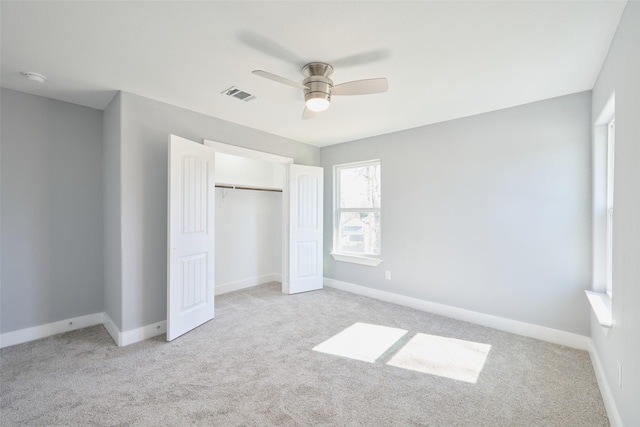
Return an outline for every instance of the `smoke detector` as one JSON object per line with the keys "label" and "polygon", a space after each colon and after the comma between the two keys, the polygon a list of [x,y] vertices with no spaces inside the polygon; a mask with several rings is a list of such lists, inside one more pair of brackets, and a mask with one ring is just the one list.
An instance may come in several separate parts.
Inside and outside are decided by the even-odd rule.
{"label": "smoke detector", "polygon": [[47,79],[47,77],[41,74],[33,72],[26,72],[26,71],[21,73],[25,78],[31,81],[39,83],[44,83]]}

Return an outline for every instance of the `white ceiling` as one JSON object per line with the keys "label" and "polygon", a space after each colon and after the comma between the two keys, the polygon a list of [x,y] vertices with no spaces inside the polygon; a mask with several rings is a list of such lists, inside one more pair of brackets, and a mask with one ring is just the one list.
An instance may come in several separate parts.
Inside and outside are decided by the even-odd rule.
{"label": "white ceiling", "polygon": [[[104,110],[117,91],[121,90],[317,146],[325,146],[592,89],[626,3],[622,1],[555,1],[546,1],[186,1],[73,1],[65,2],[1,1],[1,86]],[[331,108],[316,119],[302,121],[303,91],[252,75],[251,70],[261,69],[301,82],[301,66],[310,61],[325,61],[334,64],[334,83],[385,76],[389,81],[388,93],[354,97],[334,97]],[[232,84],[258,97],[247,103],[220,94]],[[46,84],[30,83],[19,74],[23,71],[34,71],[48,76]]]}

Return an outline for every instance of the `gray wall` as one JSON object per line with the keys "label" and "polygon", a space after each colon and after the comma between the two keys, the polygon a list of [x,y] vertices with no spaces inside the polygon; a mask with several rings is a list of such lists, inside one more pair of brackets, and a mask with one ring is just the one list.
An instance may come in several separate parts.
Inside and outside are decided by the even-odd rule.
{"label": "gray wall", "polygon": [[[211,117],[127,93],[120,93],[121,119],[120,164],[121,253],[119,257],[122,263],[122,331],[127,331],[166,319],[166,281],[167,189],[167,158],[168,134],[174,134],[199,142],[204,138],[291,157],[299,164],[315,165],[319,164],[319,149],[314,147]],[[106,254],[115,259],[118,255]]]}
{"label": "gray wall", "polygon": [[[616,120],[614,214],[613,271],[613,314],[614,326],[606,337],[593,315],[591,320],[592,339],[618,410],[625,426],[639,425],[640,416],[640,211],[640,2],[628,2],[604,65],[593,90],[593,119],[597,118],[611,94],[615,91],[615,114]],[[622,388],[618,387],[617,361],[622,365]]]}
{"label": "gray wall", "polygon": [[5,89],[1,89],[1,200],[1,301],[0,332],[4,333],[83,315],[103,312],[103,224],[102,183],[102,111]]}
{"label": "gray wall", "polygon": [[121,149],[121,96],[119,92],[105,110],[103,116],[103,154],[104,176],[103,184],[104,220],[104,311],[121,331],[122,329],[122,265],[121,236],[120,232],[121,226],[121,167],[120,163]]}
{"label": "gray wall", "polygon": [[[515,320],[585,335],[589,335],[589,309],[583,291],[590,286],[590,92],[585,92],[494,112],[362,140],[321,148],[321,164],[325,169],[325,277]],[[381,159],[382,191],[382,262],[377,268],[335,261],[328,253],[332,245],[332,167],[337,164],[377,158]],[[391,270],[392,281],[384,279],[384,270]]]}

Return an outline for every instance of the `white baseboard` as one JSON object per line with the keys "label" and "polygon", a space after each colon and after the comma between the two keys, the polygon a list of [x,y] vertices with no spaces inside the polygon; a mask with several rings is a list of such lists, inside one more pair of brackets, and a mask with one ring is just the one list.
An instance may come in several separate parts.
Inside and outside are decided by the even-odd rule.
{"label": "white baseboard", "polygon": [[76,317],[59,321],[0,334],[0,348],[7,347],[39,339],[62,333],[96,325],[103,323],[103,313],[92,314]]}
{"label": "white baseboard", "polygon": [[[102,312],[59,321],[51,323],[0,334],[0,348],[7,347],[87,327],[102,324],[118,346],[126,346],[138,342],[166,333],[167,324],[166,320],[123,332],[116,325],[106,313]],[[281,274],[274,273],[216,286],[215,294],[218,295],[250,287],[269,282],[282,280]]]}
{"label": "white baseboard", "polygon": [[97,325],[102,324],[118,346],[124,346],[148,339],[161,334],[166,333],[166,320],[132,330],[121,332],[109,316],[103,312],[68,319],[51,323],[0,334],[0,348],[7,347],[75,330]]}
{"label": "white baseboard", "polygon": [[219,295],[234,291],[251,287],[261,284],[273,281],[277,281],[281,282],[281,274],[272,273],[264,275],[246,279],[240,281],[227,283],[225,284],[215,285],[215,295]]}
{"label": "white baseboard", "polygon": [[614,398],[606,378],[604,370],[592,339],[589,339],[589,352],[595,374],[603,400],[609,421],[611,427],[623,427],[623,424],[616,406]]}
{"label": "white baseboard", "polygon": [[103,324],[105,328],[119,347],[130,345],[156,336],[161,334],[166,333],[167,323],[166,321],[162,321],[131,330],[122,332],[119,329],[108,315],[107,313],[103,313]]}
{"label": "white baseboard", "polygon": [[117,346],[122,346],[122,334],[119,329],[106,312],[103,313],[103,325],[114,341]]}
{"label": "white baseboard", "polygon": [[365,296],[452,318],[484,326],[565,346],[582,350],[589,350],[590,338],[586,336],[500,317],[428,301],[389,292],[374,289],[363,286],[324,277],[324,285],[330,287]]}
{"label": "white baseboard", "polygon": [[126,346],[132,344],[166,333],[167,325],[166,319],[165,321],[163,321],[141,327],[133,330],[125,331],[120,333],[121,338],[121,342],[118,346]]}
{"label": "white baseboard", "polygon": [[166,333],[167,324],[166,320],[155,323],[131,330],[122,332],[119,329],[108,315],[107,313],[103,313],[103,323],[106,329],[113,339],[116,344],[120,347],[126,346],[132,344]]}

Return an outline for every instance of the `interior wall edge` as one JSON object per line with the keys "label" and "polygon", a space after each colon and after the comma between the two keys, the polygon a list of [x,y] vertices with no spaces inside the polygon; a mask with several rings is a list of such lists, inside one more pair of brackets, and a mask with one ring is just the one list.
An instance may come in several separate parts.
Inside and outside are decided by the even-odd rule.
{"label": "interior wall edge", "polygon": [[117,346],[122,346],[122,334],[118,327],[106,311],[103,313],[103,325]]}
{"label": "interior wall edge", "polygon": [[592,339],[589,339],[589,353],[595,375],[602,397],[609,421],[611,427],[624,427],[614,399],[611,389],[608,384],[603,366],[594,343]]}
{"label": "interior wall edge", "polygon": [[116,337],[106,325],[111,324],[119,331],[123,321],[122,316],[123,305],[122,294],[122,258],[121,219],[122,215],[121,206],[121,161],[122,119],[121,92],[118,91],[103,113],[103,244],[104,248],[103,259],[103,276],[104,311],[108,321],[105,326],[117,343]]}

